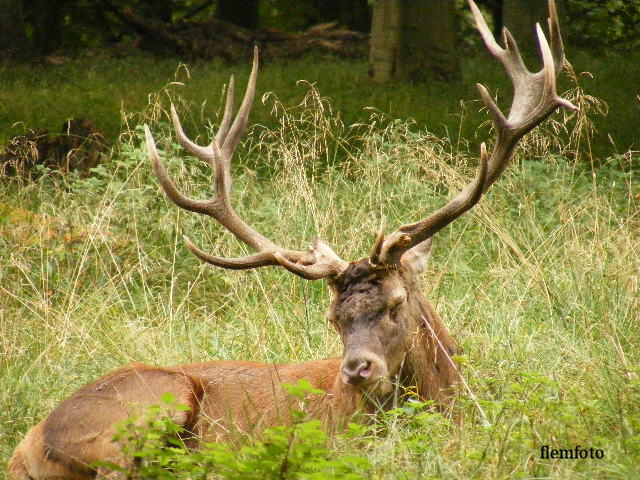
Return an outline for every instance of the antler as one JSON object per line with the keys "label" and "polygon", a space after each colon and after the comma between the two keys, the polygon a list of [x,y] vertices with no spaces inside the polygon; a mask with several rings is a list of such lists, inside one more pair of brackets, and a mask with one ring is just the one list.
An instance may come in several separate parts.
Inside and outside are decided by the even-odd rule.
{"label": "antler", "polygon": [[481,143],[480,167],[476,177],[462,192],[447,204],[427,217],[415,223],[404,225],[377,244],[371,257],[372,263],[396,265],[404,252],[431,237],[475,205],[484,193],[499,177],[506,167],[519,140],[536,126],[545,120],[559,106],[575,111],[577,107],[567,100],[559,97],[556,91],[556,77],[564,65],[564,51],[554,0],[549,0],[549,26],[551,46],[547,41],[540,25],[535,25],[544,68],[534,74],[526,69],[514,38],[507,29],[503,29],[504,49],[496,42],[481,13],[473,0],[468,1],[481,35],[490,53],[501,62],[513,84],[514,94],[508,118],[504,115],[484,86],[477,84],[482,99],[492,117],[496,132],[492,153],[488,157],[485,144]]}
{"label": "antler", "polygon": [[168,197],[178,206],[184,209],[212,217],[226,228],[239,240],[257,251],[254,255],[238,258],[226,258],[210,255],[196,247],[188,238],[184,237],[185,244],[189,250],[201,259],[218,267],[240,270],[272,265],[279,265],[306,279],[318,279],[338,275],[349,265],[337,256],[333,250],[319,238],[316,238],[314,246],[307,251],[288,250],[277,245],[254,229],[236,214],[231,204],[230,198],[232,183],[230,170],[231,158],[246,127],[249,114],[254,98],[258,67],[258,51],[255,47],[252,69],[244,98],[236,116],[232,123],[234,88],[234,77],[230,79],[223,118],[218,131],[211,144],[206,147],[195,144],[185,135],[173,104],[171,106],[171,114],[178,141],[182,147],[197,157],[209,163],[214,171],[214,196],[208,200],[200,200],[189,198],[178,190],[161,161],[149,128],[145,124],[146,145],[153,168],[160,184]]}

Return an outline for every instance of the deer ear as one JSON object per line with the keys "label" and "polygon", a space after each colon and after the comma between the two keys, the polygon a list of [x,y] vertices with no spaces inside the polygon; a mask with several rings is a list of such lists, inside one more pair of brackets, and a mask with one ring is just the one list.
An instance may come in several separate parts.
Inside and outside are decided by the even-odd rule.
{"label": "deer ear", "polygon": [[433,238],[429,238],[406,251],[402,256],[400,260],[402,267],[412,272],[413,274],[418,275],[422,274],[426,268],[433,244]]}

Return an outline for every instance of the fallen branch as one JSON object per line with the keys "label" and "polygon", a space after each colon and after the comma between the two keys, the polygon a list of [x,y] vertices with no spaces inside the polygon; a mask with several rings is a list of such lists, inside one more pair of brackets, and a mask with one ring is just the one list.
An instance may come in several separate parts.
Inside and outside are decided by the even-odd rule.
{"label": "fallen branch", "polygon": [[259,45],[262,58],[296,58],[308,52],[316,52],[348,57],[361,57],[366,55],[369,35],[338,28],[337,22],[326,23],[314,26],[301,33],[294,33],[265,29],[252,31],[215,19],[203,21],[191,21],[183,19],[172,24],[142,17],[129,8],[124,8],[119,13],[130,30],[140,37],[137,43],[140,48],[162,54],[177,54],[188,59],[206,59],[221,57],[230,60],[243,59],[254,45]]}

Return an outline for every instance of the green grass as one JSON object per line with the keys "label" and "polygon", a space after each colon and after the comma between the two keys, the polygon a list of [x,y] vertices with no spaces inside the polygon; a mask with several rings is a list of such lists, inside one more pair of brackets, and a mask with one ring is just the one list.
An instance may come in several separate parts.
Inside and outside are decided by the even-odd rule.
{"label": "green grass", "polygon": [[[640,216],[637,157],[629,153],[594,171],[557,156],[548,135],[535,134],[512,167],[474,210],[440,233],[423,287],[463,348],[467,363],[463,374],[490,420],[485,427],[468,395],[460,396],[462,427],[434,417],[397,412],[361,437],[357,453],[369,457],[376,478],[554,478],[559,479],[636,478],[640,457],[640,356],[636,347],[640,341]],[[27,430],[76,388],[133,359],[161,365],[223,358],[289,362],[340,355],[341,343],[324,318],[330,300],[324,282],[306,282],[276,267],[236,273],[201,265],[179,240],[183,231],[206,250],[236,256],[246,250],[214,223],[170,206],[152,177],[137,127],[118,144],[110,160],[87,179],[47,175],[32,184],[4,178],[0,188],[0,307],[0,468]],[[323,97],[292,82],[290,95],[306,96],[302,105],[277,106],[271,129],[255,126],[242,149],[248,158],[236,164],[234,196],[238,211],[265,235],[290,248],[303,248],[317,232],[348,260],[368,254],[381,213],[388,217],[390,228],[425,215],[461,188],[474,172],[476,161],[458,152],[458,146],[397,121],[385,128],[371,120],[368,125],[346,129]],[[210,173],[195,160],[179,157],[165,122],[151,125],[178,184],[194,195],[205,195],[210,185]],[[565,449],[577,445],[603,448],[605,460],[540,461],[539,448],[543,443]],[[265,66],[263,91],[285,82],[283,66]],[[176,89],[193,95],[210,82],[209,73],[193,68],[190,87]],[[153,119],[160,105],[154,104],[137,118]],[[148,79],[160,88],[165,81],[143,72],[137,80]],[[353,450],[352,441],[333,447],[347,453]],[[194,108],[184,114],[197,120],[203,113]],[[523,161],[534,152],[546,161]],[[255,119],[265,118],[267,107],[259,107]],[[26,210],[40,214],[21,231],[30,217]],[[330,162],[337,152],[348,161]],[[214,81],[213,99],[219,96],[219,85]],[[124,109],[143,108],[131,102]]]}
{"label": "green grass", "polygon": [[[123,129],[122,113],[135,114],[148,106],[150,93],[183,97],[192,116],[185,121],[194,130],[199,129],[210,118],[215,118],[221,108],[223,88],[231,74],[235,74],[243,86],[250,66],[249,60],[238,65],[230,65],[219,61],[203,62],[185,66],[174,59],[160,59],[141,55],[116,58],[96,54],[80,56],[61,66],[4,64],[0,70],[0,145],[30,129],[45,128],[59,134],[64,121],[72,117],[90,116],[113,142]],[[292,61],[273,61],[262,65],[258,93],[274,92],[285,104],[293,105],[308,89],[303,80],[313,83],[323,94],[331,97],[346,124],[369,121],[369,113],[366,108],[371,107],[383,114],[380,121],[385,122],[395,118],[413,118],[416,122],[415,131],[426,129],[440,136],[456,139],[472,139],[478,126],[487,119],[480,109],[479,95],[474,86],[476,82],[484,83],[502,99],[508,99],[510,86],[500,65],[483,51],[463,58],[463,81],[455,84],[440,82],[415,86],[403,82],[380,85],[368,79],[366,62],[329,58],[308,58]],[[616,151],[622,153],[631,148],[639,149],[640,103],[636,97],[640,76],[640,54],[594,54],[577,50],[568,56],[579,76],[579,83],[586,94],[597,97],[609,105],[608,116],[592,115],[597,131],[593,139],[595,157],[600,159]],[[258,101],[252,114],[252,121],[274,128],[275,124],[271,114],[271,101],[263,105]],[[560,92],[574,87],[574,81],[566,77],[559,85]],[[581,75],[585,70],[594,76]]]}

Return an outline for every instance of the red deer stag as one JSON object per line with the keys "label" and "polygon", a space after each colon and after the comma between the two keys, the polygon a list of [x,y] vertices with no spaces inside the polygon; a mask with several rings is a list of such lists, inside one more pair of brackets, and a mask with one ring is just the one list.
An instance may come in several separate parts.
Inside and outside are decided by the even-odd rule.
{"label": "red deer stag", "polygon": [[420,290],[419,275],[424,271],[433,235],[474,206],[505,169],[519,140],[560,106],[574,110],[574,105],[557,95],[555,80],[565,61],[554,1],[549,1],[550,47],[539,25],[537,30],[544,67],[536,74],[526,70],[513,37],[505,28],[503,35],[504,48],[497,44],[473,0],[468,1],[488,51],[502,63],[514,86],[514,99],[506,118],[483,85],[477,86],[495,125],[496,136],[490,156],[482,143],[478,175],[457,197],[425,218],[403,226],[387,236],[381,227],[370,257],[352,262],[345,262],[319,238],[309,251],[290,250],[274,244],[237,215],[231,204],[230,159],[244,131],[254,96],[259,59],[256,50],[246,93],[234,121],[232,117],[234,87],[231,79],[222,124],[210,146],[200,147],[186,137],[172,105],[171,113],[179,143],[189,152],[210,164],[214,171],[215,195],[209,200],[194,200],[179,192],[159,158],[151,133],[146,127],[147,148],[156,175],[167,196],[181,208],[210,216],[258,253],[241,258],[223,258],[205,253],[185,238],[186,246],[199,258],[218,267],[240,270],[268,266],[280,266],[307,280],[326,279],[333,295],[328,318],[340,335],[344,349],[343,357],[280,365],[240,361],[217,361],[169,367],[158,367],[136,364],[121,368],[82,388],[61,403],[49,416],[33,427],[13,454],[8,472],[16,479],[92,478],[101,473],[89,465],[98,460],[122,462],[119,445],[113,442],[114,424],[130,415],[134,404],[140,407],[158,403],[160,394],[171,391],[180,403],[191,407],[175,420],[196,438],[212,441],[227,436],[230,430],[245,432],[279,423],[290,399],[280,385],[304,379],[327,393],[309,400],[309,413],[334,426],[357,411],[373,411],[374,405],[387,405],[395,387],[410,386],[423,398],[434,400],[446,409],[460,376],[450,357],[457,348],[445,325]]}

